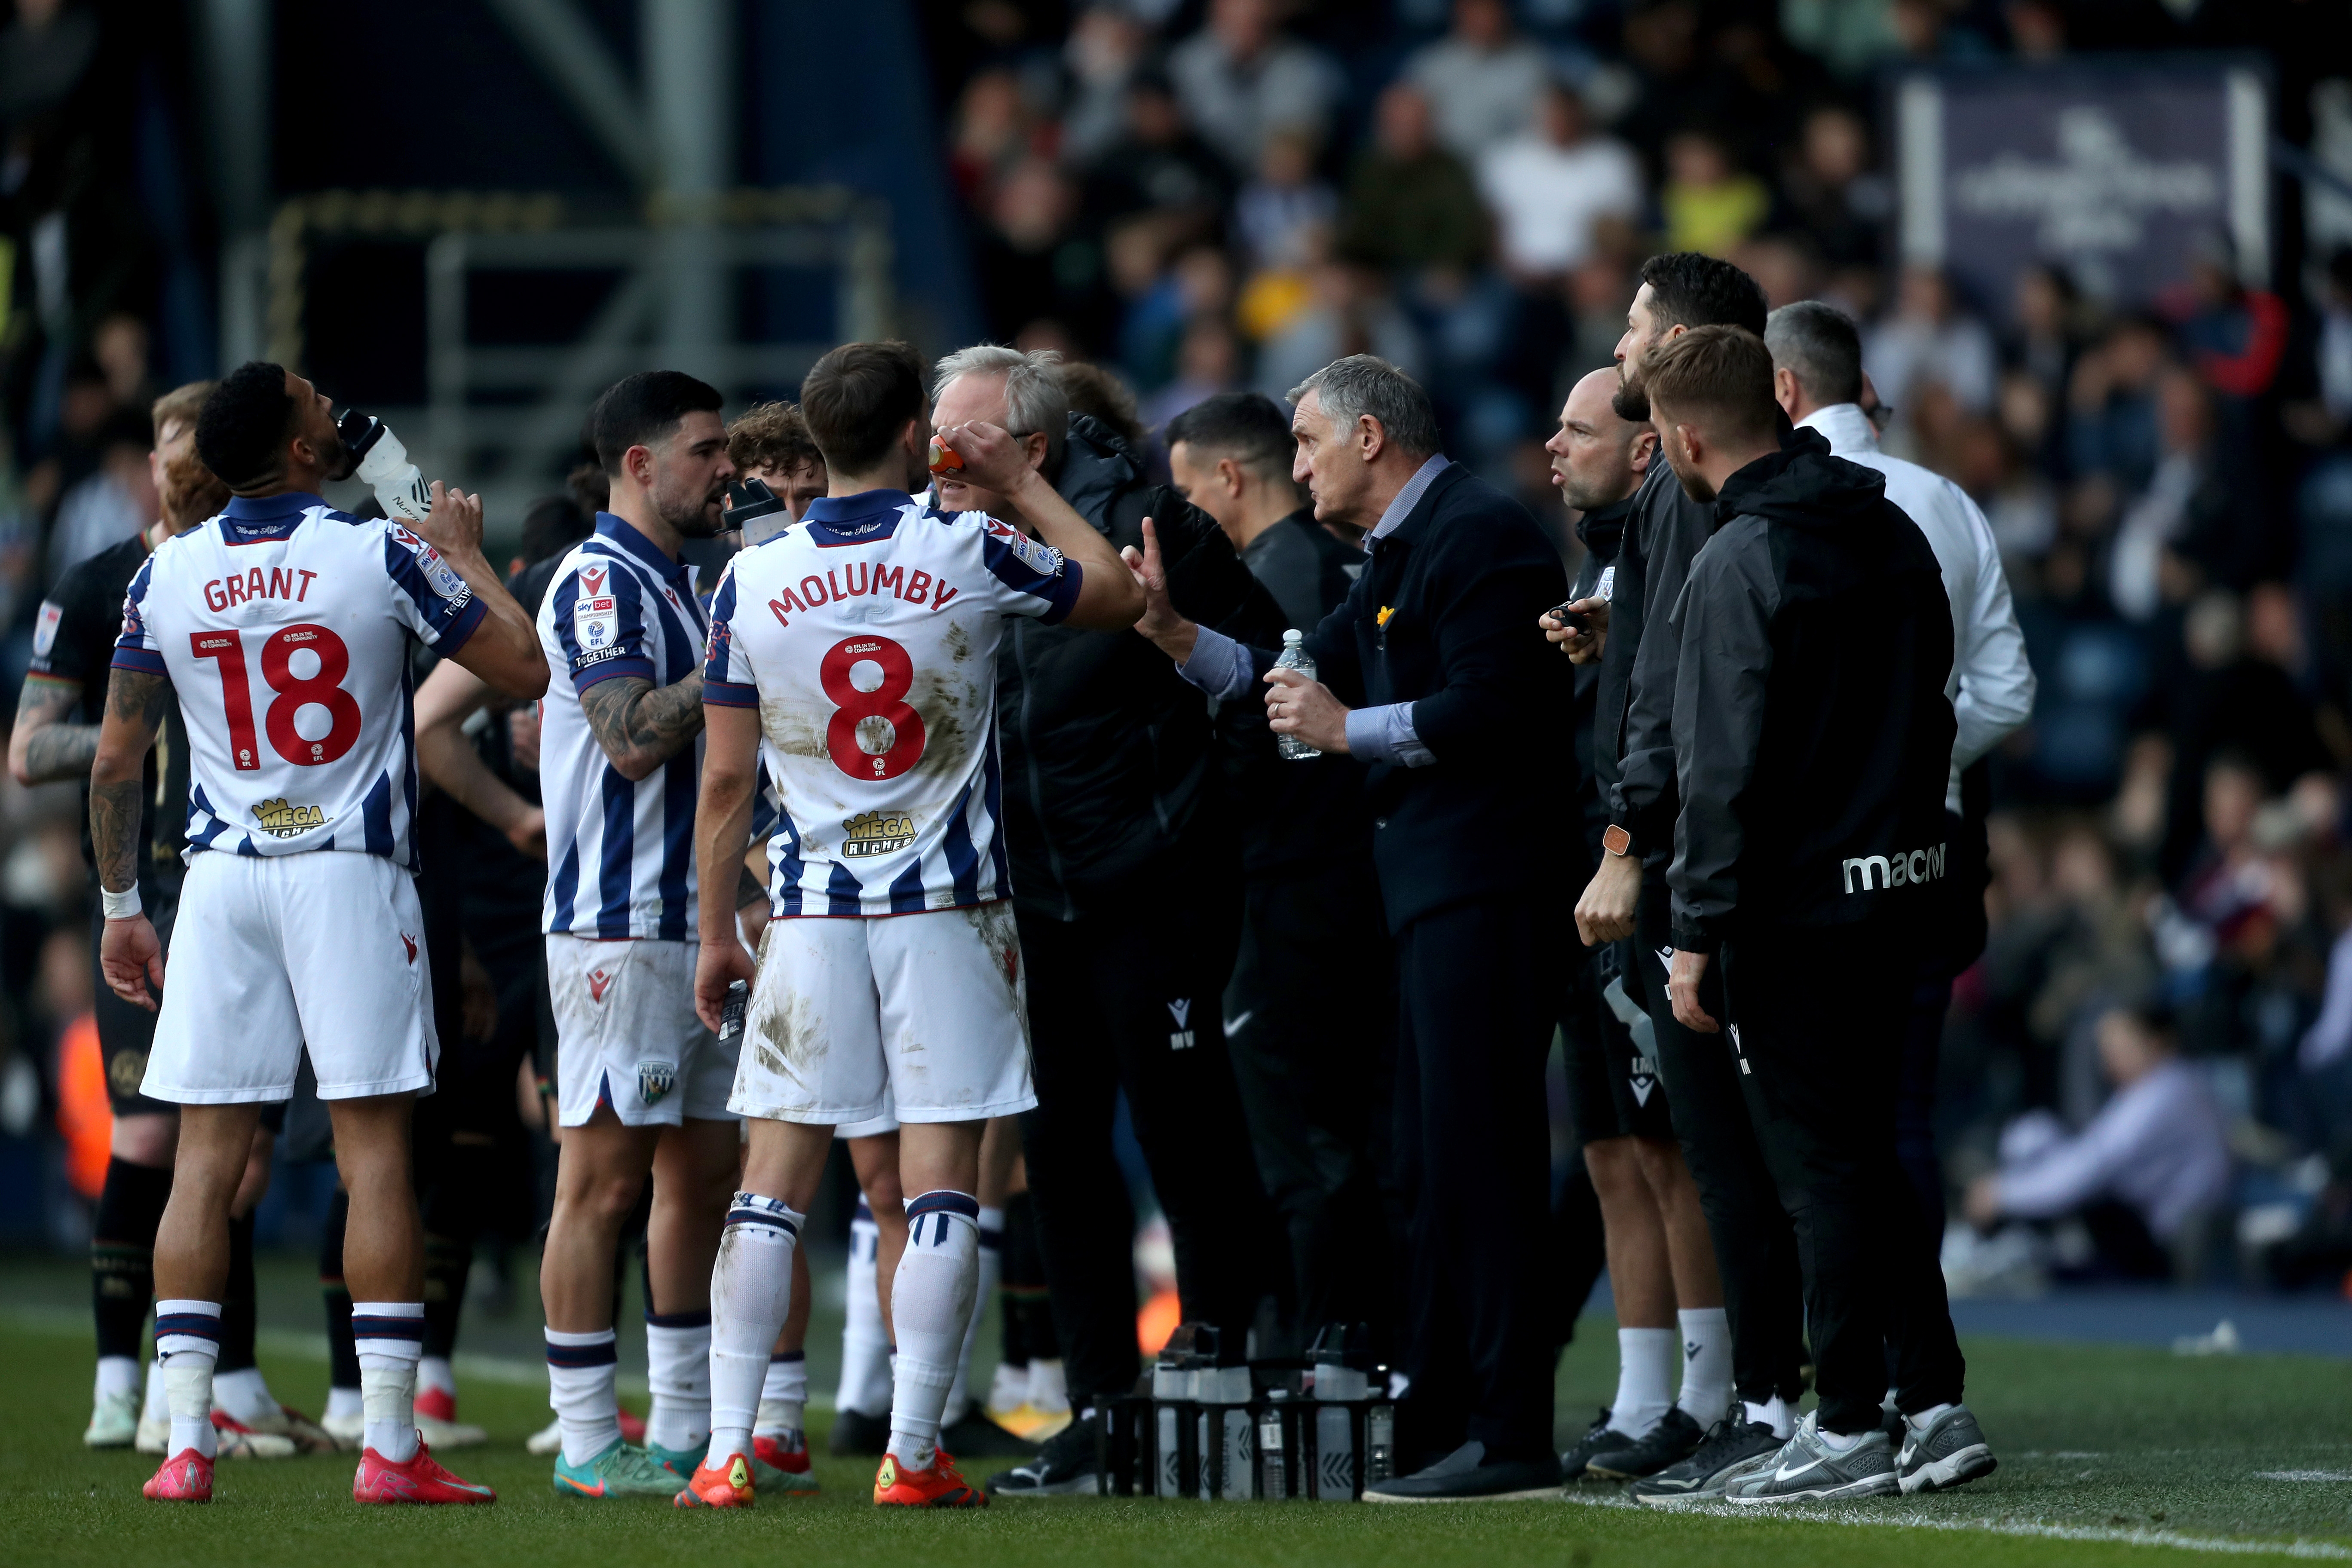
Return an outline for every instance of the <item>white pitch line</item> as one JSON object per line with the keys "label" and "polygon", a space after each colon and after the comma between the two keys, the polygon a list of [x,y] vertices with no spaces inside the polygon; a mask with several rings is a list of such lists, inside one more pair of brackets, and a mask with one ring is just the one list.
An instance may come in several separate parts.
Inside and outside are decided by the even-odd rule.
{"label": "white pitch line", "polygon": [[[2212,1553],[2352,1561],[2352,1548],[2332,1542],[2306,1541],[2270,1542],[2184,1535],[2158,1530],[2062,1525],[1990,1517],[1970,1520],[1892,1518],[1862,1512],[1855,1505],[1767,1507],[1744,1507],[1729,1504],[1692,1504],[1656,1511],[1748,1519],[1771,1518],[1794,1521],[1884,1529],[1918,1529],[2105,1543],[2155,1546]],[[1570,1491],[1564,1500],[1581,1506],[1610,1509],[1638,1509],[1643,1506],[1626,1499],[1583,1497]]]}

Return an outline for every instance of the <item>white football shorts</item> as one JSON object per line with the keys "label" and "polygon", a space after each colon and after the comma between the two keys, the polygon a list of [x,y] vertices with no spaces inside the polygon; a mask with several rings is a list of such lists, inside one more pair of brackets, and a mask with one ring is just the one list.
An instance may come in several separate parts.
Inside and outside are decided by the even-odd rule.
{"label": "white football shorts", "polygon": [[552,932],[544,938],[552,1013],[558,1030],[557,1069],[559,1121],[566,1128],[588,1123],[600,1102],[609,1104],[624,1125],[676,1127],[685,1119],[733,1121],[727,1100],[735,1075],[735,1052],[703,1026],[695,1010],[693,986],[698,943],[659,940],[598,940]]}
{"label": "white football shorts", "polygon": [[797,917],[771,920],[765,931],[730,1108],[745,1115],[809,1124],[871,1124],[890,1114],[901,1122],[962,1122],[1034,1108],[1025,1018],[1025,983],[1012,903],[1000,901],[975,907],[876,917]]}
{"label": "white football shorts", "polygon": [[155,1100],[184,1104],[271,1103],[292,1097],[300,1056],[307,1047],[322,1100],[431,1091],[438,1052],[421,910],[411,874],[380,855],[325,849],[267,858],[203,850],[190,860],[169,950],[160,1014],[141,1092]]}

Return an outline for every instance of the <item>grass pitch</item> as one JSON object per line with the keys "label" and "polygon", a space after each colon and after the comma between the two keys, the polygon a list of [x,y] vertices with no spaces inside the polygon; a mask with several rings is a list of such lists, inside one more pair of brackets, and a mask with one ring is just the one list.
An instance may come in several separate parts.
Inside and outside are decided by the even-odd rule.
{"label": "grass pitch", "polygon": [[[1840,1568],[1846,1564],[2084,1565],[2175,1559],[2181,1551],[2352,1559],[2352,1363],[2279,1355],[2187,1361],[2150,1351],[1971,1342],[1970,1396],[2002,1461],[1998,1475],[1948,1497],[1880,1501],[1829,1512],[1666,1512],[1625,1505],[1620,1493],[1585,1487],[1562,1502],[1403,1508],[1075,1500],[1004,1504],[979,1513],[886,1515],[869,1505],[872,1462],[817,1459],[824,1497],[763,1504],[748,1515],[678,1512],[656,1503],[582,1503],[551,1494],[548,1461],[525,1455],[520,1440],[548,1419],[543,1394],[523,1384],[467,1383],[464,1415],[490,1427],[491,1445],[446,1456],[459,1473],[499,1489],[491,1509],[359,1509],[349,1500],[350,1458],[223,1464],[210,1508],[152,1506],[138,1495],[153,1459],[81,1450],[91,1360],[86,1332],[0,1310],[0,1363],[10,1370],[11,1418],[0,1427],[0,1563],[154,1568],[338,1568],[658,1564],[861,1565],[1200,1564],[1204,1568],[1353,1563],[1569,1568],[1619,1563],[1650,1568]],[[1606,1320],[1589,1318],[1559,1377],[1563,1436],[1610,1394],[1614,1351]],[[280,1395],[316,1405],[324,1384],[323,1359],[280,1352],[262,1359]]]}

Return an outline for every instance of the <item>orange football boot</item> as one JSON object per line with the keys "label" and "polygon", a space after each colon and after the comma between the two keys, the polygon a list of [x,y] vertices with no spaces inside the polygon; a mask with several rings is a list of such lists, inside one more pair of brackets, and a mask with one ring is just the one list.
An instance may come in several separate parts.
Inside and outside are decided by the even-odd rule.
{"label": "orange football boot", "polygon": [[893,1456],[886,1454],[877,1473],[873,1499],[877,1505],[924,1508],[978,1508],[989,1506],[987,1495],[966,1481],[956,1469],[952,1457],[945,1449],[936,1449],[932,1466],[924,1470],[903,1468]]}
{"label": "orange football boot", "polygon": [[676,1494],[674,1507],[752,1508],[757,1500],[751,1463],[741,1453],[706,1458],[694,1471],[686,1487]]}

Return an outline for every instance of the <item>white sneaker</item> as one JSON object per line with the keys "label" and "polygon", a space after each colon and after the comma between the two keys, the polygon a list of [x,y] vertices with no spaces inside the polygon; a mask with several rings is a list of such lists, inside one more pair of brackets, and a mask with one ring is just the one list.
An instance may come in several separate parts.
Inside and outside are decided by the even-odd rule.
{"label": "white sneaker", "polygon": [[150,1418],[142,1414],[137,1424],[133,1445],[135,1451],[142,1454],[161,1457],[167,1454],[170,1437],[170,1422],[168,1416]]}
{"label": "white sneaker", "polygon": [[138,1431],[141,1397],[134,1389],[99,1396],[96,1400],[90,1419],[82,1438],[86,1447],[93,1449],[115,1449],[131,1446]]}
{"label": "white sneaker", "polygon": [[488,1441],[488,1431],[480,1426],[434,1418],[420,1412],[415,1415],[415,1421],[425,1443],[436,1451],[483,1445]]}
{"label": "white sneaker", "polygon": [[983,1407],[990,1417],[1002,1423],[1004,1418],[1028,1403],[1029,1376],[1027,1363],[1017,1365],[1001,1363],[995,1370],[989,1393]]}
{"label": "white sneaker", "polygon": [[560,1452],[562,1448],[562,1433],[559,1420],[551,1420],[548,1426],[526,1440],[526,1450],[530,1454],[542,1457]]}
{"label": "white sneaker", "polygon": [[216,1435],[216,1459],[275,1459],[291,1458],[300,1450],[292,1437],[275,1433],[262,1432],[215,1407],[211,1421]]}
{"label": "white sneaker", "polygon": [[306,1453],[328,1453],[342,1451],[345,1446],[321,1425],[300,1412],[280,1403],[273,1413],[247,1417],[243,1423],[256,1433],[284,1436],[292,1441],[299,1451]]}
{"label": "white sneaker", "polygon": [[355,1412],[340,1415],[331,1413],[321,1417],[319,1424],[334,1442],[339,1451],[359,1452],[363,1445],[365,1423],[363,1415]]}

